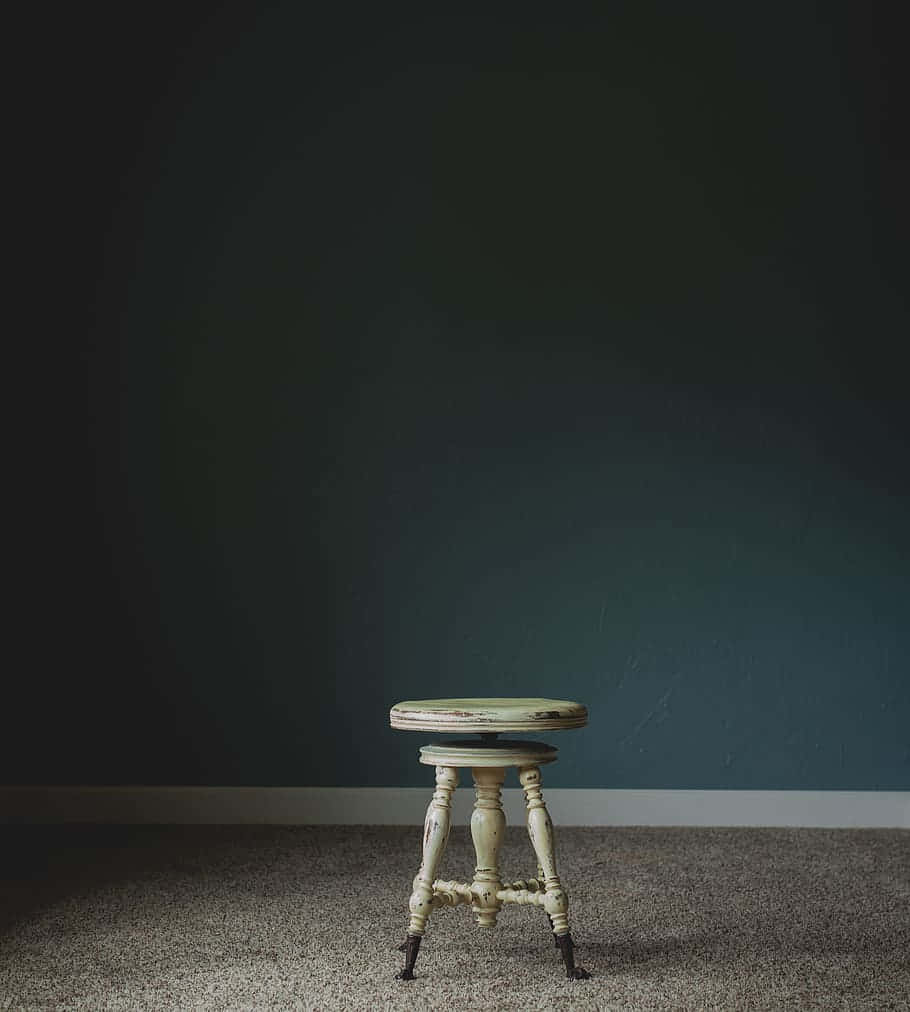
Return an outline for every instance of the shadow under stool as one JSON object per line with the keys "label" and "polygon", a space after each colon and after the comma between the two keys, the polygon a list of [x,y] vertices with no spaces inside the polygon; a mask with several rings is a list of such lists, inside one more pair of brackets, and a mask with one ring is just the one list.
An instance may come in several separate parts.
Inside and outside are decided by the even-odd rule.
{"label": "shadow under stool", "polygon": [[[436,767],[436,789],[425,815],[422,863],[413,883],[409,904],[410,917],[406,941],[399,947],[406,955],[404,968],[397,974],[398,979],[414,980],[414,968],[429,916],[437,907],[470,904],[479,926],[493,928],[504,903],[540,905],[547,914],[569,978],[584,979],[590,975],[576,964],[568,921],[568,898],[556,870],[553,826],[541,793],[540,766],[556,760],[556,747],[533,741],[497,739],[500,733],[578,728],[587,725],[587,709],[577,702],[535,698],[468,698],[406,701],[396,704],[389,713],[392,728],[447,733],[479,733],[479,740],[460,740],[420,747],[420,763]],[[537,861],[537,877],[503,883],[497,860],[506,825],[501,800],[501,788],[508,768],[516,768],[527,802],[527,827]],[[470,828],[476,855],[476,869],[471,884],[436,878],[450,831],[452,798],[462,766],[471,769],[475,786],[475,801]]]}

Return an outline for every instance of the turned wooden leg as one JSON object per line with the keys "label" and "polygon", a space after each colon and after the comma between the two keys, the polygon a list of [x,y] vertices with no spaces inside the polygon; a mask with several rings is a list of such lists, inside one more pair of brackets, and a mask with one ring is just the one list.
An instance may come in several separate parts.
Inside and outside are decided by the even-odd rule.
{"label": "turned wooden leg", "polygon": [[[546,915],[551,929],[551,933],[553,933],[554,943],[554,948],[559,948],[559,943],[555,934],[552,916],[548,912]],[[538,862],[537,871],[537,875],[538,881],[543,882],[544,878],[544,873],[540,864]]]}
{"label": "turned wooden leg", "polygon": [[498,912],[502,905],[497,896],[502,884],[496,859],[505,833],[505,817],[501,802],[501,787],[504,781],[505,769],[497,767],[472,768],[475,785],[475,805],[471,820],[471,830],[477,862],[471,890],[474,898],[472,905],[478,925],[486,927],[495,927]]}
{"label": "turned wooden leg", "polygon": [[526,796],[528,832],[537,857],[545,888],[545,909],[550,918],[554,933],[565,963],[567,976],[574,979],[584,979],[590,976],[585,969],[575,966],[573,948],[568,922],[568,898],[560,883],[556,868],[553,825],[542,797],[540,769],[535,766],[527,766],[520,769],[519,777]]}
{"label": "turned wooden leg", "polygon": [[436,789],[427,811],[424,826],[422,862],[418,873],[413,882],[413,888],[409,903],[410,918],[407,939],[405,943],[406,959],[404,968],[396,975],[398,979],[411,980],[426,922],[433,908],[433,885],[449,834],[451,819],[451,796],[458,783],[457,768],[436,766]]}

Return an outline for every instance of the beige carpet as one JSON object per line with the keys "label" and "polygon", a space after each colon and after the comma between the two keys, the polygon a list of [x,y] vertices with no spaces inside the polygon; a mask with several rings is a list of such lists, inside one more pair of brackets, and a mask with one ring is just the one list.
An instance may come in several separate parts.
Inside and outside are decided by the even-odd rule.
{"label": "beige carpet", "polygon": [[[418,864],[420,830],[394,827],[4,827],[0,876],[0,1009],[653,1009],[910,1009],[910,833],[898,830],[558,829],[560,869],[570,895],[577,961],[593,973],[589,981],[567,981],[541,909],[508,906],[494,931],[478,929],[466,907],[436,911],[422,946],[413,983],[398,981],[410,883]],[[507,876],[533,874],[536,866],[523,828],[510,828],[500,861]],[[468,879],[473,865],[467,828],[454,828],[442,876]]]}

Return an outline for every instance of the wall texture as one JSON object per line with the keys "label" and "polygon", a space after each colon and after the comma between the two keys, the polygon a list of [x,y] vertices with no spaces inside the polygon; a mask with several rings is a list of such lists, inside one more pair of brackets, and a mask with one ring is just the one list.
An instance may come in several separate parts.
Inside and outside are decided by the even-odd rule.
{"label": "wall texture", "polygon": [[388,730],[387,708],[398,699],[444,695],[549,695],[586,701],[592,726],[551,738],[564,751],[548,782],[581,787],[910,789],[910,539],[905,384],[897,349],[907,336],[905,146],[896,118],[890,28],[803,3],[768,9],[615,6],[597,15],[535,21],[466,14],[334,21],[291,3],[260,12],[227,8],[190,22],[151,12],[143,25],[118,15],[113,49],[82,23],[80,59],[59,81],[59,126],[40,163],[44,233],[69,269],[51,295],[65,338],[55,360],[39,353],[39,407],[29,425],[30,529],[20,583],[27,659],[16,674],[1,764],[6,783],[423,785],[430,777],[414,760],[423,737]]}

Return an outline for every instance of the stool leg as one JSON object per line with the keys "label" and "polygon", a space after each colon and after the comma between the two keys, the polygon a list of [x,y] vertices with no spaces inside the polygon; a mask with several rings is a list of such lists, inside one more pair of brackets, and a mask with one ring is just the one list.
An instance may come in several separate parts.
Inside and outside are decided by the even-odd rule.
{"label": "stool leg", "polygon": [[405,944],[406,960],[404,968],[396,975],[398,979],[409,980],[415,979],[413,971],[427,920],[433,908],[433,885],[449,834],[451,818],[451,796],[458,783],[457,768],[436,766],[436,789],[427,811],[424,826],[422,865],[413,882],[413,890],[409,902],[410,918],[407,939]]}
{"label": "stool leg", "polygon": [[529,835],[542,872],[545,886],[545,909],[550,918],[554,933],[565,963],[567,976],[574,979],[584,979],[590,976],[588,972],[574,963],[574,948],[568,924],[568,898],[561,885],[556,869],[553,825],[542,797],[540,769],[534,766],[520,768],[519,776],[527,801],[527,822]]}
{"label": "stool leg", "polygon": [[501,787],[505,777],[505,768],[491,767],[471,768],[475,784],[475,805],[471,820],[471,830],[477,861],[472,889],[474,900],[472,907],[479,926],[494,927],[502,904],[497,898],[497,893],[502,887],[497,861],[499,849],[505,833],[505,817],[501,802]]}
{"label": "stool leg", "polygon": [[[548,922],[549,922],[554,939],[554,947],[559,949],[559,944],[554,930],[553,917],[547,912]],[[537,878],[539,882],[544,882],[544,873],[540,864],[538,862],[537,871]]]}

